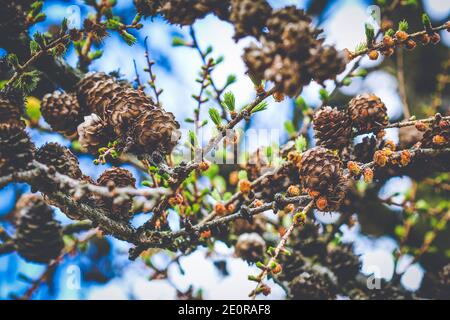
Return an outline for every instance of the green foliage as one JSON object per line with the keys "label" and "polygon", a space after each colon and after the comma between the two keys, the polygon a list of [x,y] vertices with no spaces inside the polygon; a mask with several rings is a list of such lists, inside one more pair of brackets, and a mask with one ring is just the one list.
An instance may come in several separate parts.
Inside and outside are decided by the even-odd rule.
{"label": "green foliage", "polygon": [[187,44],[185,40],[183,38],[179,37],[173,37],[172,42],[172,46],[176,47],[179,46],[186,46]]}
{"label": "green foliage", "polygon": [[36,70],[31,70],[33,71],[24,72],[20,75],[18,79],[13,83],[13,86],[25,93],[25,95],[29,95],[37,86],[40,80],[40,72]]}
{"label": "green foliage", "polygon": [[215,108],[210,108],[208,112],[211,119],[216,126],[219,127],[221,126],[221,123],[222,119],[217,109]]}
{"label": "green foliage", "polygon": [[408,22],[405,20],[401,20],[403,21],[400,21],[398,26],[398,30],[403,31],[407,32],[406,31],[408,30],[409,26]]}
{"label": "green foliage", "polygon": [[119,33],[123,40],[130,46],[134,45],[136,42],[137,41],[136,37],[124,30],[121,30]]}
{"label": "green foliage", "polygon": [[371,24],[367,23],[365,25],[365,30],[366,40],[368,44],[372,43],[374,41],[375,33],[374,28]]}
{"label": "green foliage", "polygon": [[222,106],[223,106],[229,110],[230,112],[234,112],[236,107],[235,102],[235,97],[233,93],[231,92],[226,92],[224,95],[224,100],[222,104]]}
{"label": "green foliage", "polygon": [[255,113],[263,111],[267,109],[268,105],[269,104],[265,101],[264,101],[260,103],[251,110],[252,113]]}

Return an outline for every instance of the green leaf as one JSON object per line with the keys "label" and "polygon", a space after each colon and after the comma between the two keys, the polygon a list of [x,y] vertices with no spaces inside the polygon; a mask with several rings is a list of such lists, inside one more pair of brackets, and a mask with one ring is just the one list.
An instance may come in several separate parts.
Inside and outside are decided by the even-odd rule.
{"label": "green leaf", "polygon": [[11,54],[8,54],[6,58],[8,63],[9,64],[15,68],[19,66],[19,61],[17,55],[13,53],[9,53]]}
{"label": "green leaf", "polygon": [[198,145],[198,140],[196,135],[194,131],[190,130],[189,131],[189,142],[195,147],[199,146]]}
{"label": "green leaf", "polygon": [[286,130],[290,137],[291,136],[295,136],[296,134],[296,130],[294,125],[292,121],[290,120],[288,120],[284,122],[284,126]]}
{"label": "green leaf", "polygon": [[136,37],[124,30],[121,30],[120,33],[119,33],[123,40],[130,46],[135,44],[137,40]]}
{"label": "green leaf", "polygon": [[238,172],[238,176],[239,180],[244,180],[248,179],[248,175],[246,170],[241,170]]}
{"label": "green leaf", "polygon": [[141,183],[142,186],[151,187],[153,187],[153,183],[151,181],[147,180],[143,180]]}
{"label": "green leaf", "polygon": [[399,22],[399,24],[398,28],[400,31],[404,31],[406,32],[408,30],[409,26],[408,22],[405,20],[403,20]]}
{"label": "green leaf", "polygon": [[172,42],[172,46],[176,47],[179,46],[186,46],[186,44],[187,44],[185,40],[180,37],[173,37]]}
{"label": "green leaf", "polygon": [[329,94],[327,90],[323,88],[321,88],[319,92],[320,97],[321,101],[326,102],[329,100]]}
{"label": "green leaf", "polygon": [[101,58],[103,54],[103,50],[96,50],[94,51],[90,53],[89,52],[89,57],[91,60],[95,60]]}
{"label": "green leaf", "polygon": [[227,87],[228,86],[236,82],[237,78],[236,75],[232,74],[231,74],[229,75],[228,75],[225,86]]}
{"label": "green leaf", "polygon": [[220,115],[217,109],[215,108],[210,108],[209,111],[209,115],[214,124],[218,127],[221,126],[221,122],[222,120]]}
{"label": "green leaf", "polygon": [[366,39],[367,43],[372,43],[374,41],[375,35],[374,27],[370,24],[369,23],[365,23],[365,31]]}
{"label": "green leaf", "polygon": [[231,92],[226,92],[224,95],[224,99],[223,104],[228,110],[232,112],[235,111],[235,97],[233,93]]}
{"label": "green leaf", "polygon": [[31,54],[34,54],[40,50],[40,46],[39,45],[35,40],[31,40],[30,43],[30,48]]}
{"label": "green leaf", "polygon": [[212,196],[214,200],[219,201],[221,201],[222,200],[220,195],[218,191],[216,190],[218,189],[214,189],[211,193],[211,197]]}
{"label": "green leaf", "polygon": [[299,136],[295,141],[295,145],[297,153],[298,152],[302,152],[306,150],[307,148],[307,142],[305,137],[303,136]]}
{"label": "green leaf", "polygon": [[39,82],[40,78],[39,79],[40,73],[40,72],[36,70],[31,70],[33,71],[26,72],[20,75],[19,79],[14,83],[14,86],[25,93],[25,95],[29,95],[37,86]]}
{"label": "green leaf", "polygon": [[303,97],[299,96],[295,99],[295,104],[297,108],[304,112],[305,111],[308,109],[308,104],[307,106],[306,102]]}
{"label": "green leaf", "polygon": [[114,19],[108,19],[106,22],[106,28],[112,30],[119,30],[122,24],[118,21]]}
{"label": "green leaf", "polygon": [[269,104],[265,101],[263,101],[253,108],[251,112],[254,113],[263,111],[267,109],[268,105]]}
{"label": "green leaf", "polygon": [[425,29],[430,29],[432,27],[430,18],[429,17],[426,13],[423,13],[422,16],[422,23]]}

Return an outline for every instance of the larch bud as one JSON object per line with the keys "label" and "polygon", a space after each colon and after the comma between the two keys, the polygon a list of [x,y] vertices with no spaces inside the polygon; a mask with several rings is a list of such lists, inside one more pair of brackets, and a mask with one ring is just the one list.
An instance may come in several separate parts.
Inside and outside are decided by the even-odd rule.
{"label": "larch bud", "polygon": [[218,202],[217,204],[216,202],[214,209],[217,214],[221,216],[225,215],[227,212],[227,210],[223,203]]}
{"label": "larch bud", "polygon": [[365,182],[367,183],[371,183],[373,180],[374,175],[373,170],[369,168],[365,168],[363,173],[364,179]]}
{"label": "larch bud", "polygon": [[319,211],[324,211],[327,207],[328,206],[328,202],[326,198],[322,196],[320,197],[316,200],[316,205],[317,209],[321,210]]}
{"label": "larch bud", "polygon": [[357,163],[353,161],[349,161],[347,164],[348,171],[349,170],[352,174],[353,175],[357,176],[361,173],[361,169],[360,167]]}
{"label": "larch bud", "polygon": [[368,56],[370,59],[371,60],[377,60],[379,56],[379,55],[378,51],[374,50],[370,50],[372,51],[369,51]]}
{"label": "larch bud", "polygon": [[301,193],[300,187],[296,185],[291,185],[290,187],[289,185],[287,192],[289,196],[299,196]]}
{"label": "larch bud", "polygon": [[244,179],[239,182],[239,189],[241,193],[248,194],[251,190],[251,184],[248,180]]}

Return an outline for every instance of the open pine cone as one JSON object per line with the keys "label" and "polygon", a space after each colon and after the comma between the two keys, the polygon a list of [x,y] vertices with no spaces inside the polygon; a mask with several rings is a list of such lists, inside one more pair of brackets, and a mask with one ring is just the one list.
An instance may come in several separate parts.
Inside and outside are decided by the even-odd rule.
{"label": "open pine cone", "polygon": [[66,147],[54,142],[50,142],[45,144],[38,149],[35,156],[36,160],[48,166],[52,166],[60,173],[68,176],[74,179],[79,179],[82,175],[77,157]]}
{"label": "open pine cone", "polygon": [[377,132],[383,129],[388,123],[387,108],[380,98],[373,94],[363,94],[357,96],[350,101],[348,107],[348,111],[352,122],[352,126],[356,129],[358,134],[361,134],[371,132]]}
{"label": "open pine cone", "polygon": [[13,125],[23,127],[25,127],[25,124],[21,117],[24,111],[23,103],[19,103],[12,100],[5,96],[7,95],[2,93],[0,96],[0,123]]}
{"label": "open pine cone", "polygon": [[110,138],[113,137],[112,130],[108,125],[107,122],[94,113],[89,116],[84,117],[84,122],[79,125],[77,129],[79,138],[78,138],[80,145],[83,150],[95,155],[97,154],[99,148],[107,146]]}
{"label": "open pine cone", "polygon": [[59,132],[67,136],[71,136],[77,131],[77,127],[83,120],[81,109],[74,94],[68,94],[60,91],[56,91],[45,95],[42,100],[41,107],[41,111],[44,118],[54,131]]}
{"label": "open pine cone", "polygon": [[23,170],[27,168],[29,163],[33,160],[34,146],[26,132],[24,131],[22,126],[5,124],[0,124],[0,176],[2,176],[13,173],[13,172]]}
{"label": "open pine cone", "polygon": [[[104,171],[97,180],[97,183],[102,186],[113,187],[135,187],[135,181],[136,181],[131,172],[122,168],[114,167]],[[103,197],[98,200],[101,207],[106,210],[112,219],[117,220],[128,222],[132,215],[131,211],[132,203],[131,199],[121,199],[115,198]]]}
{"label": "open pine cone", "polygon": [[313,126],[317,145],[332,149],[340,149],[346,146],[350,143],[351,134],[352,132],[350,120],[348,114],[337,109],[326,106],[315,112],[313,119]]}
{"label": "open pine cone", "polygon": [[15,240],[14,242],[18,253],[27,261],[39,263],[47,263],[58,257],[64,247],[64,243],[62,237],[62,229],[59,223],[53,219],[53,210],[40,198],[33,197],[33,201],[28,201],[26,205],[20,209]]}
{"label": "open pine cone", "polygon": [[321,147],[315,147],[303,153],[301,161],[300,175],[303,188],[312,196],[316,199],[316,207],[322,211],[334,211],[338,209],[344,197],[345,197],[347,182],[343,175],[343,166],[341,161],[338,156],[328,149]]}
{"label": "open pine cone", "polygon": [[234,38],[237,40],[246,36],[253,36],[257,37],[261,35],[262,29],[264,28],[267,18],[270,16],[272,9],[266,0],[231,0],[231,8],[230,21],[234,24],[235,30],[235,34]]}

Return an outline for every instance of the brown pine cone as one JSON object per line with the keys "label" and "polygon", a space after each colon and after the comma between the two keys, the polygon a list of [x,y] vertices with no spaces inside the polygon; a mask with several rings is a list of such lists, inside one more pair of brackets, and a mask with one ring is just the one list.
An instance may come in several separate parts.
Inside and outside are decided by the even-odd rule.
{"label": "brown pine cone", "polygon": [[22,126],[4,124],[0,124],[0,176],[8,175],[14,172],[26,169],[31,161],[33,160],[35,148],[28,135],[24,130]]}
{"label": "brown pine cone", "polygon": [[383,129],[388,123],[387,108],[380,98],[373,94],[363,94],[357,96],[350,101],[348,107],[348,111],[352,122],[352,126],[356,129],[358,134],[361,134],[371,132],[377,132]]}
{"label": "brown pine cone", "polygon": [[341,161],[338,156],[328,149],[321,147],[315,147],[303,153],[301,161],[300,176],[303,188],[312,196],[317,199],[316,204],[320,201],[322,201],[317,207],[322,211],[333,211],[337,210],[341,202],[345,196],[347,180],[343,178],[343,166]]}
{"label": "brown pine cone", "polygon": [[310,58],[306,62],[309,72],[312,76],[314,80],[318,82],[319,84],[323,84],[324,81],[329,79],[334,80],[336,76],[345,70],[346,66],[346,61],[342,53],[338,52],[334,47],[330,46],[318,46],[310,50]]}
{"label": "brown pine cone", "polygon": [[306,14],[304,10],[299,9],[295,6],[286,6],[286,7],[273,11],[273,12],[267,21],[267,26],[269,31],[269,35],[270,39],[277,42],[281,41],[285,29],[288,25],[297,23],[302,22],[311,23],[311,18]]}
{"label": "brown pine cone", "polygon": [[269,80],[274,82],[276,87],[278,91],[285,94],[290,97],[295,96],[302,92],[303,86],[308,84],[311,80],[310,76],[306,69],[299,63],[288,58],[284,58],[280,55],[276,55],[272,65],[264,72],[265,79]]}
{"label": "brown pine cone", "polygon": [[94,113],[104,118],[105,109],[109,108],[111,101],[117,93],[123,90],[123,86],[114,78],[104,73],[97,72],[88,74],[77,84],[77,95],[78,101],[83,111],[83,115],[89,115]]}
{"label": "brown pine cone", "polygon": [[94,113],[89,116],[84,117],[84,122],[79,125],[77,129],[79,138],[79,142],[82,149],[83,150],[95,155],[97,155],[99,148],[107,146],[111,138],[112,140],[115,136],[111,131],[110,125],[108,126],[107,122]]}
{"label": "brown pine cone", "polygon": [[450,147],[450,120],[442,120],[442,117],[440,113],[436,114],[433,122],[428,130],[424,132],[423,137],[421,141],[421,146],[424,148],[446,148]]}
{"label": "brown pine cone", "polygon": [[2,92],[0,95],[0,124],[8,124],[18,126],[24,128],[25,124],[21,117],[24,111],[23,101],[15,101],[19,99],[11,99],[7,97],[7,94]]}
{"label": "brown pine cone", "polygon": [[35,156],[36,160],[48,166],[52,166],[60,173],[68,176],[74,179],[78,179],[81,178],[82,174],[80,169],[78,160],[74,154],[66,147],[54,142],[50,142],[45,144],[39,148],[36,152]]}
{"label": "brown pine cone", "polygon": [[246,36],[250,36],[259,37],[261,34],[266,22],[272,11],[270,4],[265,0],[231,0],[231,8],[230,21],[234,24],[235,30],[235,34],[234,38],[237,40]]}
{"label": "brown pine cone", "polygon": [[149,111],[157,108],[151,98],[147,97],[142,91],[129,88],[123,88],[122,90],[118,90],[116,94],[114,94],[109,106],[105,111],[105,118],[110,126],[114,129],[115,133],[120,136],[121,133],[128,132],[134,122],[142,115]]}
{"label": "brown pine cone", "polygon": [[303,60],[308,58],[311,54],[315,54],[315,51],[310,52],[311,48],[317,47],[321,48],[320,45],[322,41],[315,38],[322,32],[319,30],[314,28],[309,22],[305,21],[298,21],[298,22],[289,24],[284,27],[283,33],[281,38],[282,44],[281,48],[283,53],[292,59],[299,62]]}
{"label": "brown pine cone", "polygon": [[263,150],[259,149],[252,154],[250,156],[246,164],[245,165],[245,169],[247,173],[249,181],[253,181],[259,177],[271,168],[267,157]]}
{"label": "brown pine cone", "polygon": [[20,216],[20,213],[22,209],[32,206],[35,202],[41,200],[42,198],[43,197],[38,194],[30,193],[25,193],[27,194],[22,194],[15,204],[15,207],[10,221],[17,227]]}
{"label": "brown pine cone", "polygon": [[[136,181],[131,172],[122,168],[114,167],[104,171],[97,180],[97,183],[102,186],[113,187],[131,187],[135,188],[135,181]],[[132,216],[132,213],[130,212],[132,205],[132,199],[116,199],[108,197],[102,197],[98,202],[100,206],[107,211],[111,218],[115,220],[128,222]]]}
{"label": "brown pine cone", "polygon": [[351,135],[352,131],[350,119],[347,113],[341,111],[336,108],[327,107],[320,108],[314,115],[313,120],[313,126],[317,145],[332,149],[340,149],[346,146],[350,143]]}
{"label": "brown pine cone", "polygon": [[158,11],[167,0],[134,0],[134,3],[137,11],[145,17],[153,17],[157,15]]}
{"label": "brown pine cone", "polygon": [[0,47],[5,48],[9,47],[13,44],[17,43],[20,37],[24,37],[24,38],[28,36],[27,23],[27,15],[31,4],[35,1],[29,0],[15,0],[11,1],[2,1],[2,10],[0,10],[0,34],[2,34],[2,37],[0,37]]}
{"label": "brown pine cone", "polygon": [[334,287],[332,282],[329,278],[327,274],[319,272],[312,268],[309,270],[307,270],[296,277],[289,283],[289,289],[290,295],[293,300],[325,300],[334,299],[336,295],[334,292]]}
{"label": "brown pine cone", "polygon": [[251,78],[253,82],[259,84],[264,78],[264,74],[266,70],[271,66],[275,57],[277,46],[275,42],[269,41],[262,39],[261,42],[261,46],[254,43],[251,43],[249,47],[245,48],[244,52],[243,59],[247,67],[249,77]]}
{"label": "brown pine cone", "polygon": [[235,245],[235,255],[238,257],[251,263],[254,263],[261,260],[264,256],[264,253],[266,249],[266,245],[264,240],[259,234],[255,233],[245,233],[240,235],[236,244]]}
{"label": "brown pine cone", "polygon": [[77,127],[83,120],[81,109],[74,94],[69,94],[59,91],[55,91],[55,92],[47,94],[43,97],[41,105],[41,111],[44,118],[54,131],[59,132],[67,136],[71,136],[77,131]]}
{"label": "brown pine cone", "polygon": [[[209,4],[208,6],[208,1],[191,0],[168,0],[161,8],[159,11],[163,16],[166,19],[172,24],[187,25],[194,24],[195,20],[200,19],[204,17],[209,13],[213,11],[213,9]],[[209,1],[211,3],[216,1]]]}
{"label": "brown pine cone", "polygon": [[150,154],[157,151],[163,154],[167,154],[171,152],[176,145],[180,137],[179,130],[180,126],[171,112],[167,112],[160,108],[157,108],[152,110],[150,109],[138,118],[132,130],[132,134],[134,138],[134,143],[133,150],[137,150],[137,152],[144,152]]}
{"label": "brown pine cone", "polygon": [[47,263],[58,257],[64,247],[62,235],[62,229],[59,222],[53,219],[53,211],[51,207],[45,204],[44,200],[36,198],[26,206],[20,210],[17,225],[17,229],[14,242],[19,255],[28,261],[38,263]]}

